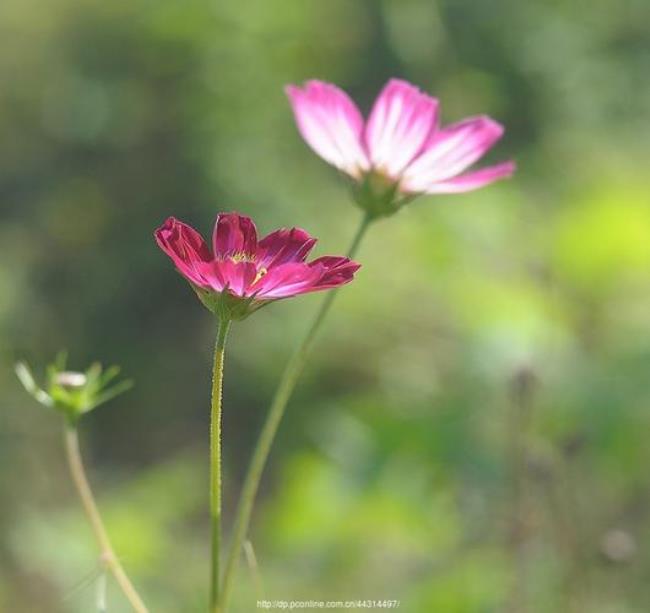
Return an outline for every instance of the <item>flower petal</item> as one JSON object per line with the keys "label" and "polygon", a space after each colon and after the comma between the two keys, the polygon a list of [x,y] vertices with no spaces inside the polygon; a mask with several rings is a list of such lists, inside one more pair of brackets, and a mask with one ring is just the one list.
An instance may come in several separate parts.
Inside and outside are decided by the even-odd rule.
{"label": "flower petal", "polygon": [[361,139],[363,127],[363,119],[358,109],[345,92],[333,85],[319,81],[311,80],[302,88],[291,85],[285,89],[293,110],[298,129],[303,138],[312,149],[325,160],[353,177],[358,178],[363,170],[367,170],[369,165]]}
{"label": "flower petal", "polygon": [[200,270],[204,264],[212,259],[210,252],[204,240],[197,231],[173,217],[169,217],[162,226],[155,231],[155,239],[160,248],[171,258],[179,272],[189,281],[198,285],[204,286],[208,285]]}
{"label": "flower petal", "polygon": [[345,284],[352,280],[355,272],[360,268],[360,264],[345,257],[329,256],[324,256],[307,264],[303,263],[291,262],[279,265],[272,269],[251,288],[257,297],[261,299],[278,299],[340,286]]}
{"label": "flower petal", "polygon": [[301,262],[289,262],[274,267],[265,275],[254,284],[250,291],[260,299],[275,299],[288,297],[308,292],[321,275],[323,271]]}
{"label": "flower petal", "polygon": [[222,271],[222,266],[225,261],[215,260],[210,260],[212,261],[199,263],[197,266],[197,272],[203,280],[199,285],[205,289],[211,290],[215,292],[222,292],[227,283],[224,275]]}
{"label": "flower petal", "polygon": [[421,151],[437,122],[438,101],[422,92],[416,87],[402,80],[392,79],[386,85],[376,100],[366,125],[365,140],[372,165],[385,172],[392,178],[397,178],[406,165]]}
{"label": "flower petal", "polygon": [[237,254],[255,255],[257,248],[257,233],[255,225],[251,218],[232,212],[234,213],[223,213],[218,215],[213,234],[213,251],[216,258],[225,258]]}
{"label": "flower petal", "polygon": [[205,265],[202,269],[202,273],[206,279],[210,281],[211,288],[215,291],[220,292],[227,289],[231,294],[240,297],[245,297],[250,294],[248,290],[253,283],[257,275],[257,269],[254,263],[242,261],[237,262],[228,259],[226,260],[216,260]]}
{"label": "flower petal", "polygon": [[318,239],[313,238],[305,231],[299,228],[295,228],[289,229],[283,228],[269,234],[260,241],[258,247],[256,261],[259,267],[269,268],[292,261],[297,262],[303,261],[316,243]]}
{"label": "flower petal", "polygon": [[272,269],[258,281],[252,289],[257,297],[264,299],[288,297],[303,293],[319,278],[320,272],[313,270],[306,263],[289,262],[275,267]]}
{"label": "flower petal", "polygon": [[354,275],[360,268],[360,264],[346,257],[338,256],[323,256],[309,263],[311,267],[320,267],[321,271],[321,276],[312,288],[312,291],[340,286],[347,283],[353,279]]}
{"label": "flower petal", "polygon": [[464,120],[432,134],[424,150],[404,171],[401,187],[407,191],[418,192],[424,191],[435,182],[448,179],[460,173],[483,156],[503,135],[504,129],[500,124],[488,117],[483,116]]}
{"label": "flower petal", "polygon": [[509,161],[500,164],[484,168],[480,170],[462,175],[440,182],[435,182],[428,188],[423,191],[430,194],[441,193],[460,193],[474,190],[489,184],[500,179],[509,178],[514,172],[516,168],[515,162]]}

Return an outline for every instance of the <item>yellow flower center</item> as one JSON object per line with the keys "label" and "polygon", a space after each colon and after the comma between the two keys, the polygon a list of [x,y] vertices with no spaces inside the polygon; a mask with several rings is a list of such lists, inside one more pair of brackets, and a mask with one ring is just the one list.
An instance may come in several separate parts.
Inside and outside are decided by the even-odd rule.
{"label": "yellow flower center", "polygon": [[244,262],[254,263],[256,258],[255,259],[255,255],[243,252],[235,252],[228,256],[228,259],[235,263]]}
{"label": "yellow flower center", "polygon": [[[229,260],[234,263],[239,263],[243,262],[250,263],[256,263],[256,256],[252,254],[241,251],[239,252],[234,252],[224,257],[225,260]],[[264,266],[257,269],[256,275],[252,283],[254,284],[267,274],[268,270]]]}

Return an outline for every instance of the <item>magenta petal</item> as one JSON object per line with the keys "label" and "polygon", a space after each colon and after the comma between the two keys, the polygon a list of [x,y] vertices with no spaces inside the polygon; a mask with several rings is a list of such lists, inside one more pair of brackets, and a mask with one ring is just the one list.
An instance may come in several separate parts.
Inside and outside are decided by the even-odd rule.
{"label": "magenta petal", "polygon": [[181,274],[192,283],[203,286],[207,285],[206,279],[202,275],[200,270],[204,263],[210,261],[212,257],[205,242],[198,232],[189,226],[179,221],[173,217],[169,217],[162,226],[155,231],[155,238],[158,245],[172,260]]}
{"label": "magenta petal", "polygon": [[220,293],[226,285],[226,279],[222,271],[223,261],[213,260],[208,262],[203,262],[197,265],[197,270],[204,282],[200,285],[205,289],[209,289]]}
{"label": "magenta petal", "polygon": [[323,256],[309,263],[310,266],[320,268],[321,274],[318,280],[315,284],[312,290],[317,290],[330,288],[345,284],[352,280],[355,273],[361,268],[360,264],[348,258],[340,256]]}
{"label": "magenta petal", "polygon": [[291,262],[274,267],[251,288],[260,299],[274,299],[287,297],[340,286],[351,281],[356,271],[360,268],[359,264],[344,257],[324,256],[307,264]]}
{"label": "magenta petal", "polygon": [[254,284],[250,291],[260,299],[273,299],[289,297],[310,291],[311,286],[318,280],[321,275],[321,270],[314,268],[307,264],[300,262],[290,262],[276,266],[268,271],[258,282]]}
{"label": "magenta petal", "polygon": [[238,254],[254,255],[257,249],[257,233],[255,225],[251,218],[233,212],[219,214],[214,228],[213,237],[213,250],[216,258],[223,258]]}
{"label": "magenta petal", "polygon": [[500,179],[509,178],[514,173],[516,166],[514,162],[508,161],[473,172],[458,176],[448,180],[434,183],[424,191],[431,194],[440,193],[459,193],[471,191],[482,187]]}
{"label": "magenta petal", "polygon": [[307,82],[303,88],[290,85],[286,87],[286,92],[293,110],[298,129],[304,140],[321,158],[357,179],[363,170],[367,170],[369,166],[362,142],[363,119],[358,109],[345,92],[333,85],[319,81],[313,80]]}
{"label": "magenta petal", "polygon": [[392,178],[397,178],[406,165],[420,152],[436,124],[437,120],[438,101],[422,92],[416,87],[402,80],[392,79],[384,88],[376,100],[366,125],[365,140],[372,165]]}
{"label": "magenta petal", "polygon": [[488,117],[477,117],[468,119],[438,131],[433,134],[426,145],[424,150],[404,171],[401,186],[405,191],[419,192],[426,191],[427,187],[438,181],[446,180],[460,173],[482,157],[503,135],[503,126]]}
{"label": "magenta petal", "polygon": [[262,239],[259,243],[257,253],[256,261],[259,267],[269,268],[289,262],[300,262],[304,260],[317,241],[313,238],[305,231],[299,228],[294,228],[290,229],[281,229],[271,233]]}
{"label": "magenta petal", "polygon": [[254,263],[241,261],[237,262],[230,260],[215,262],[215,266],[219,273],[223,279],[223,289],[227,289],[231,294],[240,297],[247,297],[252,293],[249,289],[257,277],[257,268]]}

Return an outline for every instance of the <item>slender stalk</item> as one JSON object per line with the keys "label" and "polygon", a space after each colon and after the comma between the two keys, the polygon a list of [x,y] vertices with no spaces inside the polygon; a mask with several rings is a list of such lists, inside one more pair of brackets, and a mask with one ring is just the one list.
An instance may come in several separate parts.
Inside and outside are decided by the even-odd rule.
{"label": "slender stalk", "polygon": [[97,580],[97,613],[107,613],[107,600],[106,596],[107,586],[107,580],[106,573],[103,571]]}
{"label": "slender stalk", "polygon": [[257,594],[257,600],[264,600],[264,593],[262,580],[258,562],[255,553],[254,548],[250,540],[246,540],[244,543],[243,548],[253,582],[255,586],[256,596]]}
{"label": "slender stalk", "polygon": [[210,610],[214,613],[219,612],[219,568],[221,529],[221,428],[224,353],[227,336],[231,321],[222,317],[219,321],[214,353],[211,405],[210,440],[210,501],[211,533],[211,585]]}
{"label": "slender stalk", "polygon": [[[245,478],[236,513],[232,537],[227,559],[222,587],[221,613],[226,611],[239,558],[249,525],[254,502],[261,478],[271,447],[287,405],[304,367],[308,353],[319,329],[331,307],[337,292],[332,290],[325,297],[304,337],[287,364],[280,380],[259,437]],[[372,220],[371,216],[366,214],[362,219],[347,253],[348,257],[354,256]]]}
{"label": "slender stalk", "polygon": [[226,340],[231,321],[222,317],[219,322],[215,345],[213,367],[211,403],[210,440],[210,505],[211,527],[211,592],[210,609],[215,613],[219,611],[220,550],[221,534],[221,492],[222,488],[221,467],[221,432],[223,381],[223,371]]}
{"label": "slender stalk", "polygon": [[102,563],[113,575],[122,591],[136,613],[148,613],[148,610],[129,579],[115,554],[90,487],[85,471],[80,451],[77,427],[66,423],[64,438],[66,454],[72,478],[100,548],[100,558]]}

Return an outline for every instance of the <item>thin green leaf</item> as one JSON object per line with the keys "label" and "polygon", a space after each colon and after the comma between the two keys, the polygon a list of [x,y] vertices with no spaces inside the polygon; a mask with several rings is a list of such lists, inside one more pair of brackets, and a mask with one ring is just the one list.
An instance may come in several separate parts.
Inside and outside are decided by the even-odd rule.
{"label": "thin green leaf", "polygon": [[101,378],[101,387],[104,388],[108,385],[108,383],[118,376],[121,371],[121,367],[114,365],[105,370]]}
{"label": "thin green leaf", "polygon": [[27,364],[23,362],[18,362],[15,366],[15,372],[19,380],[27,392],[40,403],[51,408],[54,404],[53,400],[50,395],[37,386],[32,373]]}
{"label": "thin green leaf", "polygon": [[95,397],[94,403],[86,409],[87,411],[93,409],[102,404],[127,391],[133,387],[134,383],[132,380],[124,380]]}

